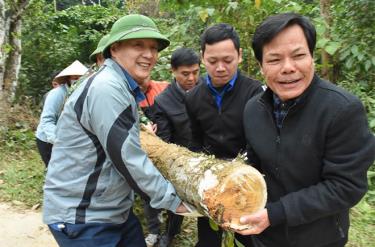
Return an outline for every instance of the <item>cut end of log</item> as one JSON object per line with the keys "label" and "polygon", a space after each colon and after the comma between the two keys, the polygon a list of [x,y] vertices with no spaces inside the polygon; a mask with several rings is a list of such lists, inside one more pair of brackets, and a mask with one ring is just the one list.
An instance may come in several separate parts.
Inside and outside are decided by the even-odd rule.
{"label": "cut end of log", "polygon": [[244,164],[238,165],[234,163],[232,171],[226,174],[222,174],[220,181],[215,187],[210,187],[205,190],[203,194],[203,202],[209,213],[217,223],[221,224],[226,227],[237,230],[243,230],[252,226],[242,225],[239,220],[241,216],[252,214],[264,208],[267,197],[266,185],[262,175],[257,170],[250,166],[242,165]]}

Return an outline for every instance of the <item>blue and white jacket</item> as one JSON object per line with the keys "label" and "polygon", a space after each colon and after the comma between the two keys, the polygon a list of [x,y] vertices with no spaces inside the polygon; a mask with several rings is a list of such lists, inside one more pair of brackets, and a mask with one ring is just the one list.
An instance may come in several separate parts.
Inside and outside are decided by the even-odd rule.
{"label": "blue and white jacket", "polygon": [[126,77],[123,69],[113,60],[107,59],[104,66],[80,85],[67,100],[57,126],[56,138],[44,185],[44,198],[43,219],[46,224],[62,222],[77,224],[84,223],[110,223],[119,224],[125,222],[134,200],[134,191],[149,200],[152,208],[165,208],[174,212],[181,201],[177,195],[172,184],[167,181],[154,166],[140,146],[139,131],[139,120],[136,101],[130,85],[135,83],[130,77]]}
{"label": "blue and white jacket", "polygon": [[66,84],[59,85],[60,86],[49,91],[46,98],[40,118],[40,121],[37,128],[36,133],[36,138],[44,142],[54,144],[55,139],[56,125],[59,117],[64,105],[65,99],[67,95],[68,89]]}

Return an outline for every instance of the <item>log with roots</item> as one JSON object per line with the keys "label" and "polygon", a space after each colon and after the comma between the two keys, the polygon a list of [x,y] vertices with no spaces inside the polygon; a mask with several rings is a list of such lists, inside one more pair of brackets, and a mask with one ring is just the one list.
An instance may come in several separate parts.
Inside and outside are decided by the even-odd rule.
{"label": "log with roots", "polygon": [[173,184],[180,198],[196,207],[199,213],[209,217],[217,223],[227,228],[239,230],[248,228],[252,226],[240,225],[239,220],[241,216],[253,213],[265,207],[267,195],[266,186],[263,176],[254,168],[245,164],[241,161],[225,161],[200,153],[194,153],[185,148],[173,144],[169,144],[164,142],[156,136],[145,131],[141,131],[141,143],[142,147],[148,154],[150,158],[163,176]]}

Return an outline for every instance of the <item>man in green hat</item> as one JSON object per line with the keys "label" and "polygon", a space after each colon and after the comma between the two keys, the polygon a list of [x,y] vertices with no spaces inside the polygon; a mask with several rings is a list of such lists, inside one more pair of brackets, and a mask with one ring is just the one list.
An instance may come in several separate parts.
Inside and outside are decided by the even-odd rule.
{"label": "man in green hat", "polygon": [[143,100],[144,96],[137,83],[147,79],[157,60],[158,52],[169,46],[169,40],[162,35],[150,18],[140,15],[127,15],[114,23],[104,50],[105,63],[97,72],[84,81],[67,100],[57,126],[56,139],[45,180],[43,218],[59,245],[63,247],[80,246],[113,246],[146,247],[140,223],[132,211],[135,192],[149,201],[153,208],[163,208],[179,213],[187,212],[172,184],[164,178],[154,166],[140,146],[139,133],[139,120],[136,103]]}

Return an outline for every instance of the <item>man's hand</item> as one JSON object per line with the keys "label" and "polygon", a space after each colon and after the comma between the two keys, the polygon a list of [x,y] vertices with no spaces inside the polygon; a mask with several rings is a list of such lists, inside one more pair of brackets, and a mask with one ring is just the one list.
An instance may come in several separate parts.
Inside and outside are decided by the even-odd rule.
{"label": "man's hand", "polygon": [[246,215],[241,217],[239,221],[243,224],[246,224],[251,226],[251,228],[245,230],[239,231],[235,231],[238,233],[242,235],[248,235],[259,234],[263,232],[266,228],[270,226],[267,209],[263,209],[251,215]]}
{"label": "man's hand", "polygon": [[181,202],[179,206],[177,207],[176,212],[177,213],[188,213],[189,211],[188,210],[182,202]]}
{"label": "man's hand", "polygon": [[148,132],[154,134],[156,134],[157,130],[157,125],[152,123],[153,122],[148,122],[147,124],[143,124],[142,122],[141,126]]}

